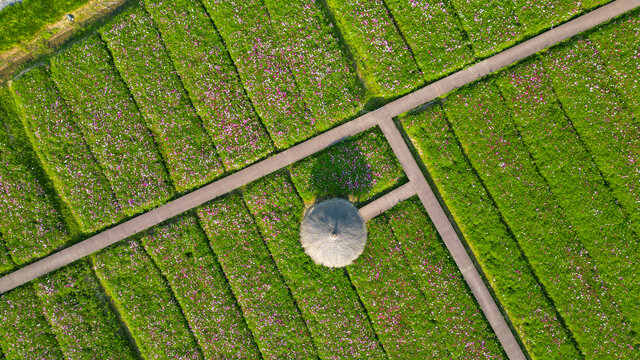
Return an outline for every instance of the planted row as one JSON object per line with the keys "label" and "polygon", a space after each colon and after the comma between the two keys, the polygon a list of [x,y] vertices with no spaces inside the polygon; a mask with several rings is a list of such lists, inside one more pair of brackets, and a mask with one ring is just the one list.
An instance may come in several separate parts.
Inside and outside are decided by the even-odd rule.
{"label": "planted row", "polygon": [[236,3],[210,0],[204,0],[204,4],[215,23],[234,62],[245,88],[273,141],[277,148],[286,148],[313,135],[315,131],[314,124],[318,119],[314,119],[305,102],[285,54],[286,50],[282,45],[272,25],[267,9],[261,0],[240,0]]}
{"label": "planted row", "polygon": [[[521,248],[574,335],[584,355],[590,357],[629,358],[633,352],[633,335],[627,320],[596,271],[596,263],[578,239],[557,200],[536,168],[510,119],[510,114],[494,85],[484,82],[464,89],[447,98],[445,110],[455,132],[471,162],[491,193],[505,220],[515,235]],[[607,342],[598,341],[607,338]],[[598,314],[605,314],[605,319]]]}
{"label": "planted row", "polygon": [[[547,297],[543,285],[539,283],[518,243],[502,219],[499,211],[459,145],[447,122],[442,109],[438,104],[425,110],[401,116],[403,126],[435,183],[439,192],[480,265],[493,290],[530,355],[536,359],[577,359],[581,358],[571,333],[565,328],[552,300]],[[395,228],[402,224],[395,220],[391,222]]]}
{"label": "planted row", "polygon": [[274,150],[272,142],[254,110],[250,101],[244,91],[243,86],[223,42],[205,10],[198,0],[176,0],[172,1],[144,0],[144,6],[151,16],[160,33],[177,73],[182,81],[192,103],[216,147],[216,151],[227,170],[239,169],[266,156]]}
{"label": "planted row", "polygon": [[423,83],[423,76],[417,65],[409,47],[400,33],[382,0],[360,0],[356,1],[336,0],[328,0],[327,4],[338,25],[347,44],[354,54],[360,74],[364,79],[368,90],[373,96],[392,97],[408,92]]}
{"label": "planted row", "polygon": [[92,232],[114,223],[123,216],[121,209],[113,194],[109,183],[84,140],[83,135],[73,120],[73,116],[65,101],[61,96],[55,84],[45,69],[38,66],[12,82],[19,108],[22,112],[24,125],[35,149],[58,194],[69,207],[81,230],[85,232]]}
{"label": "planted row", "polygon": [[138,6],[134,6],[101,29],[102,38],[105,39],[119,73],[127,83],[132,95],[153,135],[165,162],[173,183],[178,191],[184,191],[207,183],[222,174],[224,170],[218,158],[214,147],[186,94],[169,58],[154,24],[146,12]]}
{"label": "planted row", "polygon": [[134,353],[129,344],[123,329],[121,329],[115,314],[111,310],[107,299],[103,293],[99,283],[88,262],[80,261],[55,272],[35,280],[34,287],[42,303],[45,315],[64,355],[65,359],[135,359]]}
{"label": "planted row", "polygon": [[304,359],[317,357],[317,353],[305,322],[263,239],[249,211],[238,194],[232,194],[215,200],[198,209],[198,215],[205,232],[225,274],[263,357],[267,359],[279,359],[283,358]]}
{"label": "planted row", "polygon": [[[185,316],[205,358],[212,359],[237,359],[260,358],[260,354],[227,282],[225,275],[208,245],[207,240],[193,215],[185,215],[155,227],[146,233],[141,240],[147,252],[152,258],[167,281]],[[229,239],[235,241],[239,239]]]}
{"label": "planted row", "polygon": [[[0,232],[12,258],[16,263],[21,264],[33,259],[47,254],[57,247],[65,243],[69,237],[60,215],[53,204],[51,189],[44,185],[45,177],[40,167],[26,135],[21,120],[9,91],[6,87],[0,87],[0,119],[4,125],[0,129],[0,182],[4,191],[0,191],[0,211],[3,215],[0,219]],[[0,272],[10,269],[14,265],[3,250],[0,254]]]}
{"label": "planted row", "polygon": [[74,119],[109,181],[125,215],[132,215],[163,203],[172,196],[173,192],[161,158],[138,110],[116,69],[112,67],[110,55],[101,40],[94,35],[51,59],[52,75],[74,114]]}
{"label": "planted row", "polygon": [[301,311],[312,335],[320,358],[377,359],[385,358],[384,352],[369,321],[365,310],[360,303],[357,295],[343,269],[330,268],[314,264],[301,248],[299,236],[300,221],[305,207],[285,172],[281,172],[268,176],[248,185],[243,194],[247,206],[255,218],[266,244]]}
{"label": "planted row", "polygon": [[283,54],[295,78],[296,83],[306,103],[314,118],[314,126],[317,131],[325,130],[338,122],[355,114],[362,105],[364,96],[362,87],[356,75],[354,67],[347,55],[346,50],[340,43],[336,30],[326,15],[326,11],[317,0],[299,0],[289,1],[286,6],[276,0],[265,0],[272,26],[284,50]]}
{"label": "planted row", "polygon": [[177,302],[159,271],[136,239],[119,243],[100,252],[92,257],[94,269],[107,294],[112,298],[116,308],[135,341],[142,357],[152,359],[170,358],[193,359],[203,359],[202,355]]}
{"label": "planted row", "polygon": [[333,146],[321,152],[304,159],[291,166],[291,178],[302,198],[307,203],[313,202],[317,198],[329,196],[337,196],[348,197],[354,201],[363,202],[372,198],[404,180],[404,173],[385,137],[377,127]]}

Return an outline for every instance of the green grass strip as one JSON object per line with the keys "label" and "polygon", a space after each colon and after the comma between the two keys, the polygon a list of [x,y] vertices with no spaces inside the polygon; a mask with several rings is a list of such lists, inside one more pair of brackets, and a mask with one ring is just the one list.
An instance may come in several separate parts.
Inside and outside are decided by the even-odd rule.
{"label": "green grass strip", "polygon": [[[528,352],[535,359],[581,359],[571,335],[562,323],[552,301],[548,298],[520,249],[519,245],[503,221],[500,212],[488,194],[483,184],[469,163],[447,123],[443,110],[438,104],[423,111],[401,116],[402,124],[464,237],[473,252],[499,301],[505,310]],[[398,221],[392,220],[394,228],[402,224]],[[394,211],[401,215],[401,211]],[[398,237],[399,230],[395,230]],[[397,215],[391,215],[392,219]]]}
{"label": "green grass strip", "polygon": [[7,272],[15,267],[15,265],[11,258],[9,251],[6,246],[5,242],[3,240],[1,236],[0,238],[0,274],[2,274]]}
{"label": "green grass strip", "polygon": [[367,245],[362,255],[347,268],[350,277],[364,305],[381,342],[389,358],[432,359],[443,359],[452,357],[443,343],[444,337],[433,319],[433,315],[413,277],[410,269],[385,217],[379,216],[368,222]]}
{"label": "green grass strip", "polygon": [[273,141],[277,148],[287,148],[294,144],[310,137],[316,132],[314,127],[315,119],[305,104],[304,99],[285,54],[288,50],[281,44],[271,22],[267,9],[261,0],[239,0],[235,2],[204,0],[203,2],[222,37],[238,71],[245,88]]}
{"label": "green grass strip", "polygon": [[580,240],[596,263],[599,274],[631,323],[636,334],[640,334],[640,261],[638,237],[629,227],[628,220],[584,145],[563,112],[548,81],[548,75],[540,62],[526,62],[504,73],[496,81],[512,113],[512,117],[520,134],[538,169],[550,187]]}
{"label": "green grass strip", "polygon": [[[493,197],[505,220],[514,233],[522,249],[574,335],[584,355],[590,357],[629,358],[634,351],[629,345],[634,343],[630,326],[597,272],[597,265],[580,242],[552,192],[536,168],[510,119],[510,114],[494,84],[483,82],[465,88],[447,98],[445,109],[455,133],[479,175]],[[599,341],[606,338],[607,342]]]}
{"label": "green grass strip", "polygon": [[640,129],[637,122],[625,101],[617,92],[615,85],[618,78],[613,79],[607,74],[606,69],[592,43],[588,40],[577,40],[552,49],[543,58],[544,64],[558,98],[570,121],[592,156],[612,190],[631,220],[636,233],[640,233],[640,174],[638,170],[640,162]]}
{"label": "green grass strip", "polygon": [[[506,357],[496,336],[483,315],[480,308],[466,284],[459,270],[418,199],[415,197],[396,206],[388,212],[390,227],[398,240],[387,247],[387,251],[397,251],[401,248],[403,252],[397,253],[406,264],[404,272],[414,276],[415,285],[421,289],[426,302],[432,312],[432,319],[439,331],[443,341],[453,358],[484,359],[502,359]],[[385,238],[392,238],[385,233]]]}
{"label": "green grass strip", "polygon": [[213,144],[191,104],[174,69],[158,33],[149,15],[140,8],[136,6],[122,14],[100,30],[102,37],[106,42],[111,53],[116,67],[126,82],[149,128],[152,132],[165,161],[173,183],[178,191],[184,191],[206,184],[222,174],[224,170],[218,158]]}
{"label": "green grass strip", "polygon": [[198,209],[199,219],[240,306],[262,354],[265,359],[280,359],[284,358],[301,359],[317,358],[309,331],[271,255],[268,250],[252,217],[238,194],[232,194],[213,201]]}
{"label": "green grass strip", "polygon": [[43,314],[43,305],[31,285],[25,285],[0,296],[0,344],[2,351],[9,360],[35,359],[50,360],[64,360],[63,355],[47,321]]}
{"label": "green grass strip", "polygon": [[597,50],[600,57],[602,58],[609,75],[615,79],[616,90],[625,97],[626,103],[633,111],[636,119],[640,118],[640,69],[638,66],[638,62],[640,43],[640,11],[634,11],[598,29],[590,34],[589,38]]}
{"label": "green grass strip", "polygon": [[402,34],[410,47],[426,81],[432,81],[460,69],[474,60],[474,55],[455,11],[445,2],[437,0],[385,0],[386,3]]}
{"label": "green grass strip", "polygon": [[111,63],[111,58],[105,46],[97,36],[93,35],[80,43],[51,59],[52,75],[73,112],[75,121],[82,130],[83,135],[110,182],[125,214],[132,215],[164,203],[173,193],[162,159],[155,146],[154,141],[124,83]]}
{"label": "green grass strip", "polygon": [[200,2],[196,0],[175,0],[171,1],[153,0],[144,0],[144,5],[158,28],[176,71],[183,83],[196,110],[216,147],[218,154],[227,170],[235,170],[250,164],[268,155],[274,150],[272,142],[254,110],[250,101],[244,91],[243,86],[224,44]]}
{"label": "green grass strip", "polygon": [[299,228],[304,206],[286,173],[280,172],[264,178],[248,185],[243,195],[249,209],[254,216],[271,254],[291,291],[307,323],[321,358],[326,359],[344,358],[349,359],[379,359],[386,357],[375,335],[364,308],[360,303],[347,275],[343,269],[333,269],[317,265],[304,253],[299,241]]}
{"label": "green grass strip", "polygon": [[227,283],[226,277],[209,246],[206,238],[193,215],[185,215],[172,220],[150,230],[142,237],[141,242],[167,280],[203,352],[204,358],[215,359],[251,359],[260,358],[260,353],[245,322],[242,314]]}
{"label": "green grass strip", "polygon": [[46,276],[36,279],[34,286],[37,294],[42,302],[45,316],[48,320],[63,352],[66,360],[82,359],[135,359],[133,350],[129,346],[126,336],[121,328],[116,316],[111,310],[107,298],[103,293],[99,283],[88,262],[83,260],[72,264]]}
{"label": "green grass strip", "polygon": [[72,113],[61,96],[55,84],[44,68],[40,67],[31,70],[12,83],[18,105],[22,112],[24,125],[35,149],[58,194],[68,205],[81,230],[85,232],[92,232],[114,223],[123,216],[118,203],[115,199],[110,185],[85,142],[81,132],[74,122]]}
{"label": "green grass strip", "polygon": [[340,43],[336,30],[328,18],[325,10],[318,0],[294,0],[287,2],[285,7],[279,0],[263,0],[269,13],[272,26],[282,46],[286,49],[283,53],[296,80],[299,89],[315,120],[314,125],[317,131],[326,130],[337,123],[356,114],[363,104],[363,89],[356,75],[354,67],[344,48]]}
{"label": "green grass strip", "polygon": [[199,359],[203,358],[178,304],[160,273],[137,240],[130,240],[117,244],[98,253],[92,257],[94,269],[109,296],[113,299],[114,303],[124,322],[130,331],[142,355],[146,359],[178,358],[185,359]]}
{"label": "green grass strip", "polygon": [[332,13],[345,41],[353,52],[360,76],[364,79],[367,89],[372,96],[391,97],[406,93],[423,83],[423,76],[405,40],[395,25],[394,21],[382,0],[326,0],[327,4]]}
{"label": "green grass strip", "polygon": [[344,141],[298,162],[290,167],[292,180],[305,203],[310,203],[318,199],[337,196],[349,198],[353,201],[362,202],[369,200],[405,180],[404,173],[386,139],[378,127]]}
{"label": "green grass strip", "polygon": [[[0,119],[2,123],[0,130],[0,181],[3,191],[0,192],[0,211],[3,215],[0,219],[0,231],[13,260],[19,265],[30,260],[47,254],[57,247],[63,245],[69,238],[68,233],[62,220],[52,201],[51,189],[43,185],[44,176],[24,130],[21,120],[9,91],[6,87],[0,87]],[[0,257],[0,272],[12,267],[11,261],[2,253]]]}

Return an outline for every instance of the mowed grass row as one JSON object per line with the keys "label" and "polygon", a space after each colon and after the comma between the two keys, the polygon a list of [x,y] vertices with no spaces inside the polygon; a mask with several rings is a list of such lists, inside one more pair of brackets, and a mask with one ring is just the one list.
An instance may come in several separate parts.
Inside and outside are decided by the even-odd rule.
{"label": "mowed grass row", "polygon": [[12,82],[12,88],[15,94],[15,98],[23,116],[23,123],[36,152],[61,199],[68,205],[82,232],[93,232],[111,224],[122,218],[123,214],[112,190],[111,186],[84,140],[82,132],[75,123],[67,102],[63,99],[56,85],[45,68],[37,67]]}
{"label": "mowed grass row", "polygon": [[167,54],[159,34],[148,14],[138,6],[134,6],[100,29],[100,34],[107,44],[119,73],[126,82],[139,109],[152,133],[164,160],[176,190],[183,191],[191,189],[209,182],[222,174],[224,169],[216,154],[215,148],[194,109]]}
{"label": "mowed grass row", "polygon": [[175,68],[193,105],[209,133],[222,162],[227,170],[236,170],[259,160],[274,151],[274,146],[246,94],[239,76],[220,36],[202,5],[196,0],[174,0],[170,1],[144,0],[144,7],[151,16],[158,29]]}
{"label": "mowed grass row", "polygon": [[63,222],[62,217],[54,205],[52,191],[45,183],[46,179],[24,130],[20,117],[8,88],[2,86],[0,90],[0,120],[3,125],[0,129],[0,182],[4,191],[0,191],[0,231],[4,243],[7,247],[8,253],[4,249],[0,250],[0,273],[13,268],[13,263],[22,264],[36,257],[45,255],[68,240],[69,234]]}
{"label": "mowed grass row", "polygon": [[360,110],[364,100],[363,88],[355,72],[355,68],[347,55],[345,47],[340,43],[337,32],[320,2],[315,0],[291,0],[285,6],[277,0],[264,0],[272,26],[283,49],[283,55],[288,64],[306,104],[313,115],[315,131],[326,130],[342,120],[350,117]]}
{"label": "mowed grass row", "polygon": [[403,127],[434,182],[439,192],[479,263],[493,290],[530,355],[535,359],[580,359],[581,357],[571,334],[564,326],[552,300],[547,295],[542,284],[538,281],[516,239],[504,222],[498,209],[474,169],[468,161],[452,131],[440,106],[436,104],[424,110],[403,115],[400,119]]}
{"label": "mowed grass row", "polygon": [[157,267],[137,239],[130,239],[108,248],[92,256],[93,267],[107,295],[111,297],[117,310],[130,332],[143,358],[153,359],[168,358],[203,359],[202,354],[190,329],[179,305]]}
{"label": "mowed grass row", "polygon": [[634,116],[623,97],[618,94],[615,85],[617,81],[608,74],[592,42],[587,39],[575,41],[552,49],[543,58],[544,64],[555,92],[566,114],[600,170],[623,208],[629,216],[635,233],[640,233],[640,173],[639,169],[640,157],[640,129]]}
{"label": "mowed grass row", "polygon": [[502,74],[496,81],[507,105],[511,110],[512,118],[524,143],[536,164],[537,168],[551,189],[583,245],[597,264],[598,273],[634,328],[636,334],[640,332],[640,271],[639,236],[630,229],[627,216],[622,210],[588,151],[564,114],[548,80],[548,76],[540,62],[526,62]]}
{"label": "mowed grass row", "polygon": [[266,7],[261,0],[239,0],[235,3],[210,0],[202,1],[221,35],[238,71],[245,89],[276,147],[285,148],[312,136],[315,132],[315,119],[306,104],[288,61],[286,53],[272,24]]}
{"label": "mowed grass row", "polygon": [[102,290],[97,278],[93,272],[88,261],[82,260],[47,275],[34,281],[33,285],[42,303],[44,314],[57,340],[65,359],[84,359],[89,360],[98,358],[103,359],[135,359],[134,351],[130,346],[127,338],[117,319],[117,315],[110,309],[108,301]]}
{"label": "mowed grass row", "polygon": [[318,356],[306,323],[270,253],[252,216],[239,193],[233,193],[208,203],[197,210],[200,222],[206,234],[242,310],[245,319],[264,359],[275,359],[288,358],[299,359],[314,358]]}
{"label": "mowed grass row", "polygon": [[[227,282],[226,277],[209,246],[206,237],[194,216],[189,214],[168,221],[147,231],[142,238],[141,242],[167,281],[185,316],[205,358],[210,359],[223,359],[260,358],[260,354]],[[233,242],[238,239],[228,239]]]}
{"label": "mowed grass row", "polygon": [[[474,167],[494,199],[503,217],[515,235],[523,251],[575,337],[583,354],[590,357],[630,358],[633,353],[634,336],[628,321],[600,276],[598,266],[579,239],[572,223],[568,221],[554,194],[538,171],[515,127],[510,121],[510,114],[494,84],[483,82],[464,88],[447,98],[445,109],[448,118],[456,135]],[[597,314],[607,314],[605,318]],[[606,338],[607,342],[599,341]]]}
{"label": "mowed grass row", "polygon": [[133,215],[161,204],[171,197],[174,191],[170,182],[161,157],[156,148],[154,140],[146,126],[126,86],[113,66],[111,58],[105,45],[95,34],[84,41],[59,54],[51,59],[51,69],[52,75],[74,115],[75,122],[82,131],[83,136],[109,181],[125,215]]}
{"label": "mowed grass row", "polygon": [[423,76],[406,42],[395,25],[394,21],[382,0],[360,0],[356,1],[336,0],[330,0],[326,2],[343,36],[344,40],[352,52],[360,75],[363,79],[371,96],[391,97],[406,93],[422,84]]}
{"label": "mowed grass row", "polygon": [[340,358],[384,359],[386,355],[377,339],[366,312],[360,302],[344,269],[335,269],[316,265],[304,252],[299,240],[299,229],[304,206],[286,172],[277,172],[248,185],[243,193],[243,198],[254,217],[266,244],[278,268],[290,290],[306,322],[320,357],[325,359]]}
{"label": "mowed grass row", "polygon": [[[415,197],[399,204],[387,212],[388,222],[383,222],[380,227],[393,230],[393,237],[385,233],[382,242],[386,239],[391,242],[385,250],[395,253],[394,262],[403,263],[406,276],[413,279],[414,286],[421,290],[424,300],[431,310],[432,321],[439,331],[439,335],[452,358],[485,359],[497,359],[506,357],[496,337],[447,249],[442,241],[419,200]],[[376,266],[369,271],[375,271]]]}

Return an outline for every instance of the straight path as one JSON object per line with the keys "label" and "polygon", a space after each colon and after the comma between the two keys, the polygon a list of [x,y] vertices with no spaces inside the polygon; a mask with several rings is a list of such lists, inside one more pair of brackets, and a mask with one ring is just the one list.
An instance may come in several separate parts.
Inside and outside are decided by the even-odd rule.
{"label": "straight path", "polygon": [[401,134],[395,125],[392,118],[388,118],[379,124],[383,132],[416,192],[446,246],[489,322],[510,360],[525,360],[526,358],[503,316],[467,252],[445,212],[428,183],[419,166],[410,151]]}
{"label": "straight path", "polygon": [[408,182],[368,204],[360,208],[358,212],[365,222],[387,211],[401,202],[417,194],[416,188],[413,182]]}
{"label": "straight path", "polygon": [[412,186],[417,193],[475,296],[510,359],[524,359],[524,355],[477,271],[448,219],[413,158],[391,118],[435,99],[453,90],[509,65],[635,8],[640,6],[640,0],[618,0],[542,34],[398,99],[376,110],[326,132],[186,195],[51,255],[0,278],[0,294],[10,290],[153,226],[291,164],[317,152],[341,140],[357,134],[379,124],[410,179],[410,183],[361,209],[365,216],[371,216],[384,207],[384,203],[394,198],[398,199],[409,194]]}

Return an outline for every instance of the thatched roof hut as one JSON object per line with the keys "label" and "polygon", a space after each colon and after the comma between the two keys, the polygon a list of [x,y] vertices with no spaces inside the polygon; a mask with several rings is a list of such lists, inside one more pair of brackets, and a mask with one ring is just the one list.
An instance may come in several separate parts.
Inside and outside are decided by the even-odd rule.
{"label": "thatched roof hut", "polygon": [[366,225],[358,213],[358,209],[347,200],[335,198],[314,205],[306,213],[301,225],[301,243],[306,253],[313,259],[316,264],[332,267],[343,267],[352,263],[363,251],[366,244]]}

